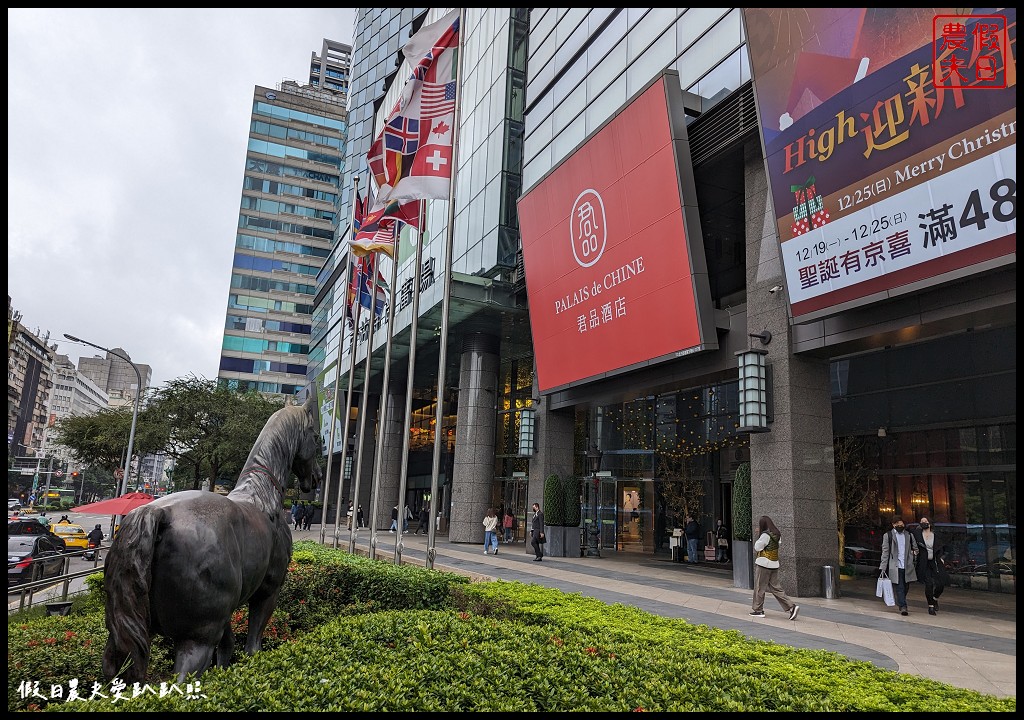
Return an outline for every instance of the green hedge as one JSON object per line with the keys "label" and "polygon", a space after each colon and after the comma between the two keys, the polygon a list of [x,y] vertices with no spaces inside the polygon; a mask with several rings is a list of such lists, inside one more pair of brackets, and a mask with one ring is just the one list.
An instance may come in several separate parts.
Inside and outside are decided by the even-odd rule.
{"label": "green hedge", "polygon": [[[51,704],[45,709],[58,711],[247,712],[400,711],[480,712],[653,711],[778,712],[906,711],[911,712],[1016,711],[1016,698],[1002,699],[886,670],[833,653],[794,649],[699,625],[540,586],[503,581],[468,583],[464,578],[408,565],[398,567],[309,543],[298,543],[280,605],[295,635],[252,657],[242,656],[231,668],[207,670],[191,698],[175,695]],[[83,682],[97,680],[105,634],[101,612],[9,623],[9,710],[36,708],[17,694],[21,680],[39,680],[44,688],[76,676]],[[160,650],[151,667],[151,686],[167,676],[169,658]]]}

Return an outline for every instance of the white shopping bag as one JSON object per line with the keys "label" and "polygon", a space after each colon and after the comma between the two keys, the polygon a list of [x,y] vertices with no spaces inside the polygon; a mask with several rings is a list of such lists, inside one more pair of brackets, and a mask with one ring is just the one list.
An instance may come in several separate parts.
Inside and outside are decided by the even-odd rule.
{"label": "white shopping bag", "polygon": [[878,579],[876,585],[876,597],[881,597],[887,606],[895,606],[894,592],[891,579],[884,573]]}

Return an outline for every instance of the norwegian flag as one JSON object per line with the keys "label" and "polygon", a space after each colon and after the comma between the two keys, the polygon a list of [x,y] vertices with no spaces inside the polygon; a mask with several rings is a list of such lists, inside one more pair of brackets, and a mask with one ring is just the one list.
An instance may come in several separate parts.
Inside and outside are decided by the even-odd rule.
{"label": "norwegian flag", "polygon": [[450,190],[454,149],[456,75],[460,38],[460,11],[456,8],[439,20],[424,27],[411,38],[403,49],[404,56],[413,66],[413,71],[403,90],[402,96],[367,155],[367,162],[378,188],[378,201],[447,198]]}

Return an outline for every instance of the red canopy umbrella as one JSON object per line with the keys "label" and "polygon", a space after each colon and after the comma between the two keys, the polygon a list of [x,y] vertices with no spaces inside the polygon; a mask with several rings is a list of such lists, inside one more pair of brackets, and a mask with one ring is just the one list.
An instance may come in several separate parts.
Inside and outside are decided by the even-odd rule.
{"label": "red canopy umbrella", "polygon": [[138,507],[149,503],[156,499],[152,494],[139,492],[131,492],[118,497],[72,508],[72,511],[99,514],[124,515]]}

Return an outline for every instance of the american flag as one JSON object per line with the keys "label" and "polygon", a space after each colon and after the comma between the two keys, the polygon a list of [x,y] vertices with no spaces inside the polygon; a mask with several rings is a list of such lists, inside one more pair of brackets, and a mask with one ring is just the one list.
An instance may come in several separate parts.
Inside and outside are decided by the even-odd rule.
{"label": "american flag", "polygon": [[422,118],[434,118],[446,115],[454,112],[456,91],[455,81],[451,81],[444,84],[424,82],[420,98]]}

